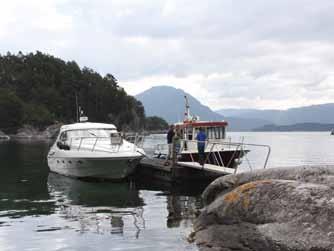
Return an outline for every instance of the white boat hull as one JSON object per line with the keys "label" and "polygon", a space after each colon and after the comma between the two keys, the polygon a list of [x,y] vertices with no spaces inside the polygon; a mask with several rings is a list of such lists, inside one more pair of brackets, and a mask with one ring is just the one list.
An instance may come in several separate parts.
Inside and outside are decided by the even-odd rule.
{"label": "white boat hull", "polygon": [[137,165],[141,158],[140,156],[136,157],[123,157],[115,158],[116,157],[109,158],[75,158],[71,157],[67,158],[61,157],[48,157],[48,163],[50,171],[67,176],[81,178],[93,178],[102,179],[119,180],[124,179],[130,175],[134,172]]}
{"label": "white boat hull", "polygon": [[115,126],[111,124],[95,123],[79,123],[62,126],[56,141],[51,148],[47,157],[48,164],[50,171],[67,176],[79,178],[91,178],[115,180],[125,179],[134,172],[137,165],[141,158],[145,155],[144,150],[138,147],[134,144],[124,139],[117,131]]}

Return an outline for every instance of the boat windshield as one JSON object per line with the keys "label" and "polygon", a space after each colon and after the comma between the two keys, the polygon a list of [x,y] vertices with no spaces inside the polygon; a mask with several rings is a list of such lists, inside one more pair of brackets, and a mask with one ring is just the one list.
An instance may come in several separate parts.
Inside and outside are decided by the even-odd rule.
{"label": "boat windshield", "polygon": [[114,129],[83,129],[79,130],[72,130],[64,132],[66,134],[66,138],[71,139],[69,138],[74,138],[91,137],[111,137],[111,134],[117,133],[118,132]]}

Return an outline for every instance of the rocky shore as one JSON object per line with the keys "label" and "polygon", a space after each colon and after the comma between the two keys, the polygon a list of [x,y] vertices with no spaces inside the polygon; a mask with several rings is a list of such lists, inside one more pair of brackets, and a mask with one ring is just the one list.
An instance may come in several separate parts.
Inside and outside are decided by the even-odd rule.
{"label": "rocky shore", "polygon": [[10,139],[10,137],[0,130],[0,140],[6,140]]}
{"label": "rocky shore", "polygon": [[203,200],[206,205],[194,225],[194,232],[190,235],[190,240],[195,242],[201,251],[264,250],[295,251],[304,250],[311,251],[319,250],[330,251],[334,250],[334,196],[334,166],[305,166],[293,168],[277,168],[255,171],[222,177],[211,183],[203,193]]}
{"label": "rocky shore", "polygon": [[59,132],[60,128],[62,124],[58,123],[59,124],[53,124],[42,130],[41,130],[29,125],[25,125],[21,128],[17,130],[16,134],[10,135],[11,140],[12,139],[48,139],[55,138]]}

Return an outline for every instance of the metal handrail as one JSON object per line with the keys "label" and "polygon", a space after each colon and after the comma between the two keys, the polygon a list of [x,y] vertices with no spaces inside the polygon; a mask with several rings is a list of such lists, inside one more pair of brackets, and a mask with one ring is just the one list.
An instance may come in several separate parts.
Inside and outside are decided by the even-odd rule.
{"label": "metal handrail", "polygon": [[[72,137],[67,140],[68,142],[69,140],[69,145],[70,149],[75,149],[78,151],[82,150],[82,147],[84,140],[93,139],[95,140],[90,150],[93,152],[96,150],[96,146],[98,141],[103,139],[108,140],[110,140],[111,145],[119,146],[113,151],[103,150],[103,149],[98,151],[109,152],[118,152],[122,143],[122,140],[124,140],[122,136],[121,137],[120,143],[114,144],[111,141],[111,137],[107,137],[91,136],[85,136],[83,137]],[[143,136],[136,135],[135,137],[134,135],[134,143],[133,141],[134,147],[134,151],[136,151],[139,146],[139,142],[142,146],[143,142]],[[79,141],[79,143],[78,144],[74,144],[74,141]],[[128,138],[124,139],[132,143]]]}
{"label": "metal handrail", "polygon": [[124,137],[125,139],[126,140],[132,143],[138,147],[143,147],[144,140],[145,136],[143,135],[136,134],[134,135],[128,135]]}
{"label": "metal handrail", "polygon": [[[245,149],[250,146],[255,147],[263,147],[267,149],[265,160],[263,167],[265,169],[267,165],[271,152],[271,148],[269,145],[257,144],[252,144],[241,142],[232,142],[230,139],[228,142],[211,140],[207,141],[203,141],[206,145],[205,150],[208,150],[208,146],[211,146],[209,151],[206,151],[206,156],[205,163],[210,164],[210,156],[214,155],[213,159],[215,160],[217,164],[221,163],[224,168],[223,159],[221,155],[220,151],[214,150],[218,148],[223,152],[223,148],[230,149],[235,146],[235,151],[228,162],[227,167],[231,165],[231,160],[235,159],[237,151],[241,151],[241,156],[246,156],[249,150]],[[196,140],[181,140],[181,147],[179,153],[181,153],[186,149],[184,149],[187,144],[187,154],[190,154],[190,157],[193,163],[194,161],[193,152],[188,150],[191,142],[196,143],[200,142]],[[164,148],[161,146],[167,146],[167,144],[158,144],[156,149],[161,151]],[[238,165],[235,168],[235,174],[237,171]],[[216,154],[218,154],[218,159],[216,155]]]}
{"label": "metal handrail", "polygon": [[[111,140],[110,139],[112,138],[110,137],[104,137],[94,136],[92,137],[71,137],[70,140],[70,148],[74,147],[75,146],[71,144],[73,144],[73,140],[80,140],[79,145],[77,148],[77,151],[80,151],[81,149],[82,144],[84,140],[91,139],[95,139],[95,141],[91,149],[92,152],[96,151],[95,150],[96,145],[98,141],[98,140],[103,139]],[[118,151],[112,151],[114,152],[118,152],[119,150],[119,146],[117,150]]]}

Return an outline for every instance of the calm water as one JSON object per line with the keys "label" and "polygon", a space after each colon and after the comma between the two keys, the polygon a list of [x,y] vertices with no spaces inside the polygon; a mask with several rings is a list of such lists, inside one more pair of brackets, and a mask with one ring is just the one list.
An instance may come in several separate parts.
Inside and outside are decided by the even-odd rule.
{"label": "calm water", "polygon": [[[138,181],[114,184],[109,182],[97,183],[80,181],[53,174],[49,174],[46,162],[46,156],[50,142],[4,142],[0,143],[0,251],[19,250],[174,250],[198,250],[195,246],[188,243],[186,239],[192,228],[192,224],[197,209],[201,207],[200,194],[203,188],[197,186],[193,187],[173,187],[154,185],[150,182],[143,183]],[[229,133],[233,140],[239,140],[242,135],[245,143],[267,144],[271,146],[272,151],[268,167],[285,166],[294,166],[308,164],[334,164],[334,136],[329,136],[329,133],[248,133]],[[254,168],[262,168],[266,151],[260,149],[252,148],[247,160],[243,162],[242,169],[248,169],[248,163]],[[149,138],[146,142],[145,147],[147,152],[152,152],[152,144],[164,142],[164,137],[157,135]]]}

